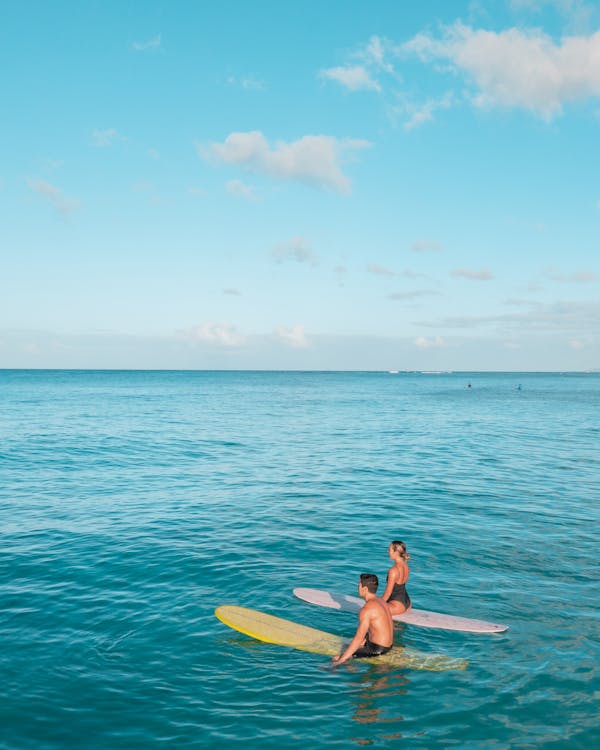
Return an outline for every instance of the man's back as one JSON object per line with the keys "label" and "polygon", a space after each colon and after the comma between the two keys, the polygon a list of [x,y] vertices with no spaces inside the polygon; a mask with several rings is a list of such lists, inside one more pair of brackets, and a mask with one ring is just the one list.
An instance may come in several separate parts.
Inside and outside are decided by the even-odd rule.
{"label": "man's back", "polygon": [[393,645],[393,619],[388,605],[382,598],[375,597],[366,602],[360,614],[368,619],[368,625],[369,639],[373,642],[385,647]]}

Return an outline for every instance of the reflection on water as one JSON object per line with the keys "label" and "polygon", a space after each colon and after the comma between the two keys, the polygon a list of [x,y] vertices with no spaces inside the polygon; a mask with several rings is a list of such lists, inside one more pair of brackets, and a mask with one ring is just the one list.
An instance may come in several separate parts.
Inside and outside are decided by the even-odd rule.
{"label": "reflection on water", "polygon": [[[354,705],[353,720],[360,725],[361,734],[367,735],[351,737],[352,741],[362,746],[374,744],[377,738],[381,738],[381,734],[375,731],[375,725],[387,724],[399,726],[404,719],[402,715],[395,712],[402,706],[402,699],[398,696],[405,696],[409,681],[403,672],[390,672],[386,665],[373,663],[368,665],[366,670],[357,670],[352,681],[349,686],[352,691],[352,700]],[[387,739],[402,739],[402,733],[398,730],[383,735]],[[390,702],[395,706],[394,715],[389,715]],[[393,697],[397,700],[390,701]],[[385,704],[386,710],[382,709]]]}

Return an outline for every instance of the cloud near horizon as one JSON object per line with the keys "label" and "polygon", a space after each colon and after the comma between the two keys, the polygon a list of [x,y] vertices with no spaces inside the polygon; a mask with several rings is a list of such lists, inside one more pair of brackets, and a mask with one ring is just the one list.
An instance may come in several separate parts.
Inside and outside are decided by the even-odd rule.
{"label": "cloud near horizon", "polygon": [[342,171],[341,166],[344,156],[366,148],[371,145],[368,141],[347,138],[341,139],[323,135],[306,135],[293,142],[278,141],[272,147],[261,131],[251,131],[249,132],[232,132],[223,143],[212,143],[207,146],[196,146],[200,158],[218,163],[240,166],[252,172],[265,175],[278,180],[299,182],[315,187],[330,189],[348,195],[351,191],[351,181]]}
{"label": "cloud near horizon", "polygon": [[244,343],[244,339],[237,331],[236,327],[228,323],[206,322],[193,328],[186,336],[193,341],[210,343],[225,347],[235,347]]}
{"label": "cloud near horizon", "polygon": [[590,302],[557,301],[549,304],[536,304],[521,313],[473,316],[468,315],[447,317],[426,321],[415,321],[415,325],[434,328],[452,328],[473,329],[489,326],[496,326],[502,330],[521,333],[525,330],[536,332],[549,332],[553,333],[559,331],[580,336],[582,331],[600,331],[600,303]]}
{"label": "cloud near horizon", "polygon": [[296,325],[290,328],[283,326],[279,326],[275,331],[275,336],[282,342],[288,346],[295,349],[302,349],[310,347],[310,343],[306,336],[304,326],[300,325]]}
{"label": "cloud near horizon", "polygon": [[415,344],[418,348],[423,349],[441,348],[447,345],[443,337],[439,336],[433,338],[429,338],[421,336],[415,339]]}

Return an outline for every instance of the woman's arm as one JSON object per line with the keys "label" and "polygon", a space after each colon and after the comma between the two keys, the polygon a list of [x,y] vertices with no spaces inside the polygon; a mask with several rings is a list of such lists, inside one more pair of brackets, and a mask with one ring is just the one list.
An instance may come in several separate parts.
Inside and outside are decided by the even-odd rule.
{"label": "woman's arm", "polygon": [[387,582],[385,590],[382,595],[382,599],[387,602],[388,601],[398,577],[398,571],[396,566],[392,566],[388,571]]}

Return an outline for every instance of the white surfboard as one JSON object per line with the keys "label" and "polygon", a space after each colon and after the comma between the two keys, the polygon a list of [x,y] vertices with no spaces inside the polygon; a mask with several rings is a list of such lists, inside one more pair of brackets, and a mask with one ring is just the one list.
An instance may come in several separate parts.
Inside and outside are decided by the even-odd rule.
{"label": "white surfboard", "polygon": [[[402,623],[426,627],[476,633],[500,633],[507,630],[509,626],[485,621],[454,616],[423,610],[411,608],[409,612],[399,615],[394,615],[394,620]],[[361,598],[322,590],[307,588],[296,588],[292,591],[296,597],[304,601],[318,606],[356,613],[360,611],[365,602]]]}

